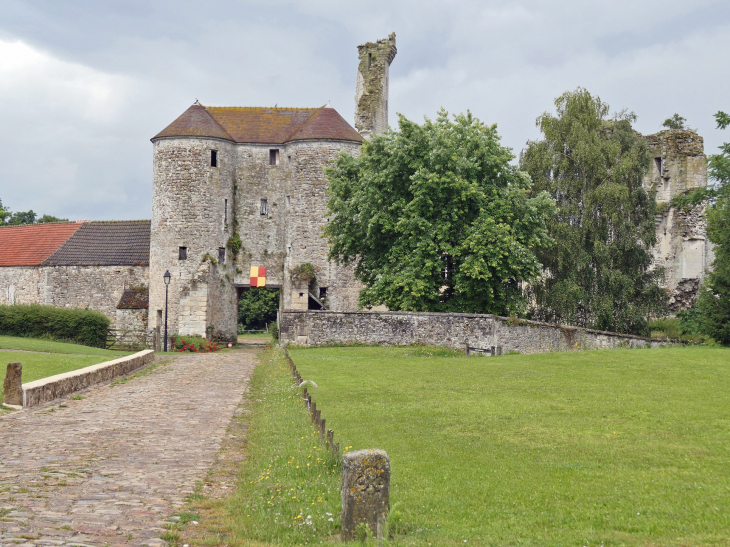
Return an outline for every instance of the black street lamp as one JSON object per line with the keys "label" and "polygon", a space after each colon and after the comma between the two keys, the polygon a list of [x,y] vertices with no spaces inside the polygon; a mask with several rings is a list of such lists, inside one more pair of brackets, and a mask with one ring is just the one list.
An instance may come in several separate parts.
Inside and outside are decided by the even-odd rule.
{"label": "black street lamp", "polygon": [[164,281],[166,288],[165,311],[164,339],[164,351],[167,352],[168,350],[168,290],[171,279],[171,275],[168,269],[163,276]]}

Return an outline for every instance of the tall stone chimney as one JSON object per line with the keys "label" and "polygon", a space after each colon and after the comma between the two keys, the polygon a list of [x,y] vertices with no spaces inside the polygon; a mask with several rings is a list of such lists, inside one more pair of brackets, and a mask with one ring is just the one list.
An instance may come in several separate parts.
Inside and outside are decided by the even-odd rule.
{"label": "tall stone chimney", "polygon": [[388,124],[389,67],[397,53],[395,38],[395,33],[391,33],[387,39],[381,39],[374,43],[370,42],[358,46],[359,64],[357,77],[355,127],[365,139],[369,140],[371,135],[386,132]]}

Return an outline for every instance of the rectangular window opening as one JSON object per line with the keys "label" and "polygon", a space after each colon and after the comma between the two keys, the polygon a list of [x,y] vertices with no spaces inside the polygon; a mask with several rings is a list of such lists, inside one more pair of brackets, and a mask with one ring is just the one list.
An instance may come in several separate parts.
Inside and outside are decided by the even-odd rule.
{"label": "rectangular window opening", "polygon": [[277,149],[270,149],[270,153],[269,157],[270,163],[271,166],[275,166],[279,164],[279,150]]}
{"label": "rectangular window opening", "polygon": [[211,167],[217,167],[218,159],[218,151],[216,150],[211,150]]}
{"label": "rectangular window opening", "polygon": [[327,292],[327,287],[320,287],[319,290],[319,299],[321,300],[325,298],[326,298]]}
{"label": "rectangular window opening", "polygon": [[186,260],[187,258],[187,247],[181,246],[179,248],[179,260]]}
{"label": "rectangular window opening", "polygon": [[226,259],[226,248],[224,247],[219,247],[218,252],[218,261],[220,264],[224,264]]}
{"label": "rectangular window opening", "polygon": [[662,161],[661,157],[656,157],[658,158],[654,158],[655,166],[657,170],[658,177],[662,177]]}
{"label": "rectangular window opening", "polygon": [[263,215],[268,215],[268,203],[267,199],[261,199],[260,204],[260,214]]}
{"label": "rectangular window opening", "polygon": [[228,200],[226,199],[224,199],[224,224],[226,224],[227,226],[228,220]]}

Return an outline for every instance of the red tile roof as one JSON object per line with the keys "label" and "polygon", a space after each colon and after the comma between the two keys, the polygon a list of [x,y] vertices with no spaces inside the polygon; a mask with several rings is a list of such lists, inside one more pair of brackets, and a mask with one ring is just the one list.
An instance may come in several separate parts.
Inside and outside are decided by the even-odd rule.
{"label": "red tile roof", "polygon": [[56,223],[0,227],[0,266],[35,266],[40,264],[50,256],[82,226],[82,222],[72,222],[70,223]]}
{"label": "red tile roof", "polygon": [[309,108],[224,107],[205,107],[195,104],[176,120],[151,140],[167,137],[192,136],[219,138],[239,143],[282,144],[293,140],[314,139],[339,140],[362,142],[362,136],[353,128],[331,107]]}

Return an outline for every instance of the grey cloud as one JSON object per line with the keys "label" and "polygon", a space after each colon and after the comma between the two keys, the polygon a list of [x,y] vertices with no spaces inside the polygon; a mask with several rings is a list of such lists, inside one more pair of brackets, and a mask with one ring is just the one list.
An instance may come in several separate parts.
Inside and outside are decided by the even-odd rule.
{"label": "grey cloud", "polygon": [[637,129],[645,133],[657,131],[663,119],[678,111],[705,136],[708,154],[730,136],[714,129],[713,112],[730,108],[726,91],[730,77],[719,69],[730,46],[729,8],[722,2],[703,0],[691,6],[684,1],[522,2],[467,0],[458,3],[429,0],[376,1],[363,4],[339,0],[213,1],[202,3],[185,0],[106,2],[90,1],[6,0],[0,27],[0,42],[21,41],[55,60],[40,75],[30,71],[14,74],[15,82],[0,82],[0,197],[8,207],[77,218],[149,218],[151,187],[151,137],[174,119],[198,97],[204,104],[314,106],[330,101],[347,120],[353,119],[357,44],[396,32],[399,52],[391,71],[391,124],[396,122],[395,111],[417,120],[434,116],[441,106],[454,113],[469,109],[487,123],[497,123],[504,140],[517,154],[527,140],[538,136],[533,122],[563,92],[582,85],[618,109],[627,108],[639,114]]}

